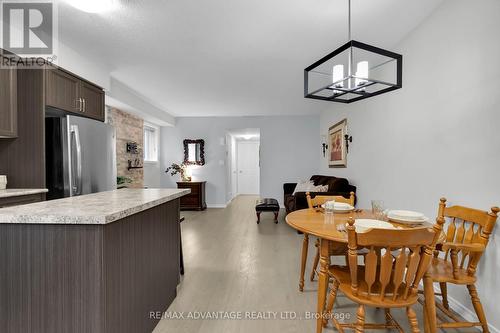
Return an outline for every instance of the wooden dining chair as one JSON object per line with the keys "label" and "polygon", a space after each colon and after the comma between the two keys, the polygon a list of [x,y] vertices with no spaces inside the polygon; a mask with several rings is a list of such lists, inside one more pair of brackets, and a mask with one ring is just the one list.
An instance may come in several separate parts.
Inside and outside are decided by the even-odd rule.
{"label": "wooden dining chair", "polygon": [[[312,199],[309,192],[307,192],[306,195],[307,200],[309,209],[314,209],[322,206],[325,202],[334,200],[336,202],[347,203],[354,207],[355,203],[355,193],[350,191],[350,197],[346,198],[342,196],[333,196],[317,195]],[[319,263],[320,253],[319,248],[320,244],[320,240],[316,239],[315,245],[316,249],[316,253],[314,259],[312,269],[310,276],[310,281],[314,281],[315,276],[318,272],[317,273],[317,268]],[[339,255],[346,255],[345,247],[338,247],[330,249],[330,256]],[[302,258],[304,262],[307,258]],[[304,268],[306,263],[303,262]]]}
{"label": "wooden dining chair", "polygon": [[[405,308],[413,333],[419,332],[416,314],[412,307],[418,300],[418,285],[430,265],[435,245],[441,233],[444,222],[443,218],[439,218],[433,228],[394,229],[372,229],[364,233],[356,233],[354,219],[350,218],[347,225],[349,266],[330,266],[329,273],[333,280],[324,318],[331,318],[336,328],[342,333],[344,328],[354,328],[358,333],[363,332],[365,328],[370,329],[395,328],[402,332],[402,327],[392,318],[390,308]],[[359,303],[356,323],[339,323],[332,315],[333,307],[338,290],[342,291],[352,302]],[[386,313],[386,322],[381,324],[371,323],[365,323],[365,306],[384,308]],[[358,257],[363,257],[364,265],[358,264]],[[325,327],[328,320],[324,320]],[[361,250],[365,248],[368,252]]]}
{"label": "wooden dining chair", "polygon": [[[446,207],[446,198],[441,198],[439,206],[438,216],[449,221],[446,233],[446,242],[436,249],[428,274],[434,282],[438,282],[441,290],[442,303],[435,302],[435,306],[452,320],[452,322],[437,323],[437,328],[455,328],[481,326],[484,332],[489,332],[486,317],[475,286],[477,266],[488,243],[490,235],[494,228],[500,208],[492,207],[490,212],[459,206]],[[447,283],[467,286],[468,291],[479,322],[465,322],[459,318],[450,310],[447,295]],[[434,300],[433,288],[428,288],[427,298]],[[430,313],[427,308],[428,315],[436,319],[434,306]]]}
{"label": "wooden dining chair", "polygon": [[317,195],[313,198],[311,197],[310,192],[307,192],[306,195],[307,200],[309,209],[313,209],[319,207],[325,203],[325,202],[334,200],[336,202],[346,203],[352,205],[350,206],[354,206],[355,202],[355,193],[350,191],[350,195],[348,199],[342,196]]}

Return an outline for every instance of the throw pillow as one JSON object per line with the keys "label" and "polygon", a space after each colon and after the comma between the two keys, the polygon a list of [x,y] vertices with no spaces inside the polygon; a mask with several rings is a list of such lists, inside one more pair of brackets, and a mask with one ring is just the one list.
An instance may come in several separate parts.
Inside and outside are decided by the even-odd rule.
{"label": "throw pillow", "polygon": [[328,190],[329,186],[327,185],[318,185],[318,187],[317,185],[313,191],[316,192],[328,192]]}
{"label": "throw pillow", "polygon": [[314,183],[313,181],[301,181],[299,182],[298,182],[294,190],[293,195],[294,195],[298,192],[306,192],[311,191],[315,188]]}

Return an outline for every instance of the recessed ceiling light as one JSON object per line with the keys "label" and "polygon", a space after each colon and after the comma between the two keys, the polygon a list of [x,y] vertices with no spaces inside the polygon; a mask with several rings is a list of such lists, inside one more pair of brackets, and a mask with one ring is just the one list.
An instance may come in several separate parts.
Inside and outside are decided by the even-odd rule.
{"label": "recessed ceiling light", "polygon": [[117,5],[118,0],[66,0],[67,3],[80,10],[90,13],[97,13],[106,12],[115,9]]}

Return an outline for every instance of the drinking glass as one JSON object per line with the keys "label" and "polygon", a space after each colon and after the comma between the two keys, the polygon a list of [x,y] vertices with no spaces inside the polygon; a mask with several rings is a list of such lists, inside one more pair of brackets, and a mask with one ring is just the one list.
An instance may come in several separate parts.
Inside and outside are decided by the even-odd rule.
{"label": "drinking glass", "polygon": [[325,205],[325,223],[328,224],[333,224],[334,222],[334,209],[335,201],[331,200],[333,201],[329,201],[325,202],[324,207]]}
{"label": "drinking glass", "polygon": [[385,206],[384,205],[384,201],[380,200],[373,200],[371,201],[372,207],[372,213],[379,219],[383,219],[384,215]]}

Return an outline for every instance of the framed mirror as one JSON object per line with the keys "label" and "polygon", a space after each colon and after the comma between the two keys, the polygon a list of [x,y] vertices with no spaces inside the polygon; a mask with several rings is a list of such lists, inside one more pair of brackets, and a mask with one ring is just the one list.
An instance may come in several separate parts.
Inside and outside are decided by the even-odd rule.
{"label": "framed mirror", "polygon": [[204,146],[204,140],[202,139],[193,140],[189,139],[185,139],[183,143],[184,145],[184,163],[191,165],[205,165]]}

